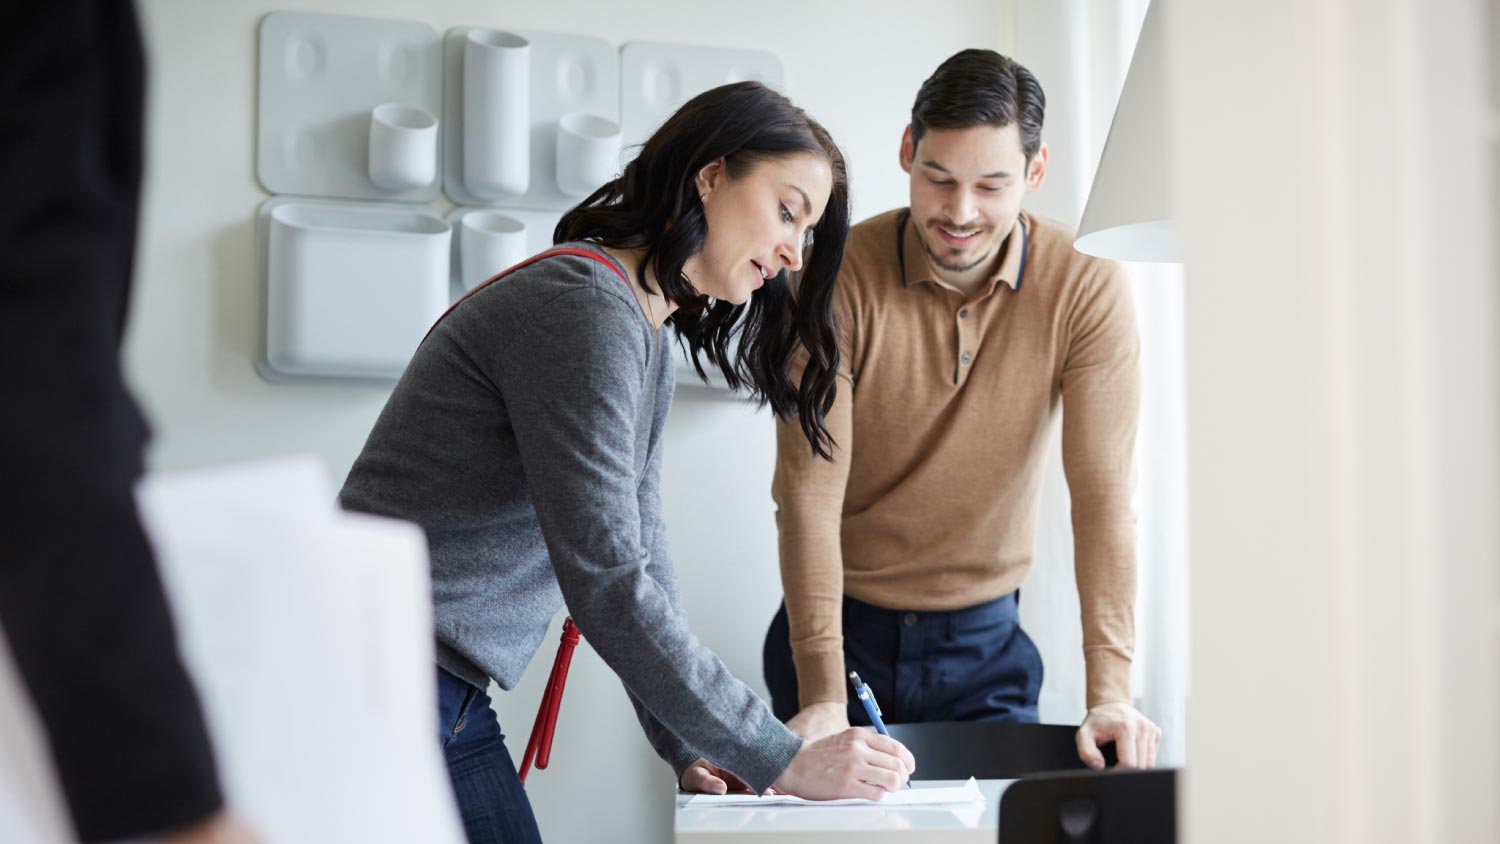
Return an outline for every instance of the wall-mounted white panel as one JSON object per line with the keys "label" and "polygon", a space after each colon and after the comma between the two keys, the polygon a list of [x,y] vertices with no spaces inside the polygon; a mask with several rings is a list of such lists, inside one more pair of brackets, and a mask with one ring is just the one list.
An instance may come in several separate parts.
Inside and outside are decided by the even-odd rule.
{"label": "wall-mounted white panel", "polygon": [[[674,334],[672,352],[674,359],[677,385],[679,389],[686,388],[699,394],[725,399],[749,400],[744,388],[739,393],[730,391],[727,383],[719,367],[708,362],[706,356],[700,356],[709,380],[705,383],[699,376],[693,365],[688,351],[684,345],[676,342]],[[729,345],[730,354],[737,354],[739,347],[739,338],[735,337]]]}
{"label": "wall-mounted white panel", "polygon": [[704,363],[709,379],[707,383],[701,380],[693,366],[686,350],[677,343],[673,337],[673,352],[677,387],[716,398],[727,399],[749,400],[746,395],[730,391],[721,371],[716,367],[709,364],[705,358]]}
{"label": "wall-mounted white panel", "polygon": [[268,381],[368,379],[391,381],[398,379],[422,338],[449,305],[450,226],[443,218],[424,210],[396,204],[316,202],[275,196],[263,203],[258,214],[259,263],[263,290],[263,349],[257,368]]}
{"label": "wall-mounted white panel", "polygon": [[[438,198],[440,187],[435,179],[424,187],[392,191],[377,186],[369,177],[369,147],[372,109],[389,102],[417,107],[434,116],[442,114],[442,60],[440,36],[432,26],[419,22],[274,11],[262,20],[259,33],[259,89],[257,145],[257,178],[269,193],[347,198],[425,202]],[[447,129],[439,124],[440,137]]]}
{"label": "wall-mounted white panel", "polygon": [[693,96],[723,84],[750,80],[759,81],[776,90],[784,92],[784,74],[780,59],[771,52],[632,40],[620,49],[621,107],[624,142],[628,147],[644,142],[662,122]]}
{"label": "wall-mounted white panel", "polygon": [[574,206],[583,197],[565,194],[559,189],[556,171],[556,151],[559,119],[570,113],[581,112],[619,123],[619,59],[614,47],[603,38],[499,28],[526,41],[529,49],[529,114],[515,118],[529,121],[530,170],[524,193],[512,196],[486,191],[478,184],[470,185],[466,178],[465,121],[465,60],[469,34],[479,27],[465,26],[450,29],[443,38],[444,192],[454,203],[465,206],[490,205],[512,209],[542,209],[563,211]]}

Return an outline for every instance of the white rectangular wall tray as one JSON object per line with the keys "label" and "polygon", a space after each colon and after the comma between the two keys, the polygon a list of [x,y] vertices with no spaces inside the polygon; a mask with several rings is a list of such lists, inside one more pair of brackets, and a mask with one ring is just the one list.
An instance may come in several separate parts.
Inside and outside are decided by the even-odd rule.
{"label": "white rectangular wall tray", "polygon": [[416,347],[450,304],[449,270],[451,229],[445,219],[421,207],[392,203],[361,203],[272,196],[257,212],[257,259],[261,289],[261,349],[255,367],[270,382],[336,381],[392,382],[399,378]]}

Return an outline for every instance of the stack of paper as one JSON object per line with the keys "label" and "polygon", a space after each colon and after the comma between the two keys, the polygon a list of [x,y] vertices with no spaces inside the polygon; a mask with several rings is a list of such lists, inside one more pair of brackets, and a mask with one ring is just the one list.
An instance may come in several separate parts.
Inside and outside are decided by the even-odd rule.
{"label": "stack of paper", "polygon": [[975,779],[971,778],[961,786],[935,787],[924,787],[919,784],[887,794],[880,800],[857,798],[815,801],[789,795],[775,794],[760,796],[744,794],[709,795],[703,794],[695,795],[683,804],[688,808],[733,806],[738,807],[757,807],[782,805],[835,806],[867,805],[876,806],[928,806],[983,802],[984,798]]}

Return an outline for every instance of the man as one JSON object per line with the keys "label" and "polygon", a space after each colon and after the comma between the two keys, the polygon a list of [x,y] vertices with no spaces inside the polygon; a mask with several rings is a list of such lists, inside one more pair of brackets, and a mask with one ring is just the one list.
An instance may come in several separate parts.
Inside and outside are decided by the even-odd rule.
{"label": "man", "polygon": [[868,720],[847,694],[846,671],[859,671],[890,721],[1035,720],[1043,672],[1039,652],[1018,625],[1018,589],[1034,559],[1034,533],[1046,446],[1060,409],[1065,470],[1071,493],[1076,575],[1081,601],[1088,713],[1077,735],[1079,757],[1096,769],[1105,764],[1098,745],[1114,740],[1122,766],[1153,767],[1161,731],[1132,706],[1130,688],[1136,567],[1130,495],[1132,452],[1138,413],[1138,340],[1126,278],[1118,265],[1076,253],[1067,227],[1021,211],[1022,199],[1044,181],[1049,153],[1040,140],[1045,101],[1040,85],[1026,68],[990,50],[964,50],[944,62],[919,90],[900,148],[901,167],[911,175],[910,207],[871,218],[852,229],[835,296],[843,334],[841,385],[827,424],[838,445],[830,462],[813,457],[794,425],[779,424],[775,482],[785,603],[772,622],[765,645],[765,671],[776,714],[810,739]]}
{"label": "man", "polygon": [[127,308],[140,179],[142,60],[134,13],[128,0],[13,4],[0,31],[0,90],[8,106],[0,139],[0,242],[6,262],[0,281],[0,377],[7,391],[0,427],[0,557],[0,621],[44,726],[76,833],[85,843],[151,837],[162,842],[243,842],[252,837],[224,808],[208,736],[193,688],[179,658],[169,612],[132,497],[147,430],[121,379],[119,349]]}

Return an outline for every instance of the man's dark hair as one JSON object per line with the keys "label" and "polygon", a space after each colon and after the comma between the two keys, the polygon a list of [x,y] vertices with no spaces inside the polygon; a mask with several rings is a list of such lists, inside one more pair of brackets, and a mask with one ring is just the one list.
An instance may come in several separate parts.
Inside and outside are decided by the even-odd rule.
{"label": "man's dark hair", "polygon": [[945,60],[919,89],[911,113],[911,132],[914,146],[929,129],[965,129],[981,125],[1000,127],[1018,124],[1024,156],[1029,163],[1040,147],[1045,107],[1045,97],[1039,82],[1031,72],[1012,59],[990,50],[966,49]]}

